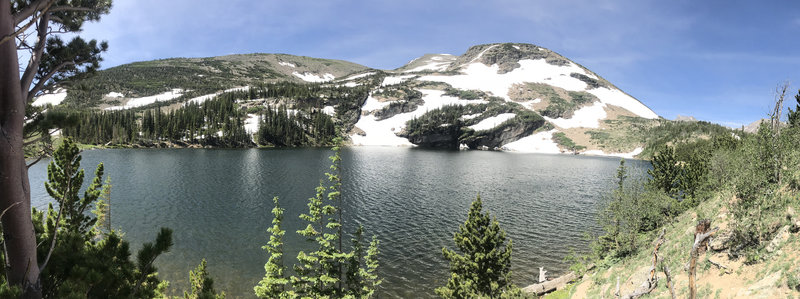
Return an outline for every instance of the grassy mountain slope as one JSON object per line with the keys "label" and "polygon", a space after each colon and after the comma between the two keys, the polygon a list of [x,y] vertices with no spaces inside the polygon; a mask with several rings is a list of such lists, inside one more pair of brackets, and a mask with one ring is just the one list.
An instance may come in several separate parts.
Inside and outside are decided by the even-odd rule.
{"label": "grassy mountain slope", "polygon": [[191,91],[191,95],[198,96],[240,86],[256,85],[275,81],[307,82],[300,77],[324,79],[343,76],[369,68],[347,61],[323,59],[283,54],[240,54],[205,58],[175,58],[131,63],[99,71],[86,78],[80,78],[64,84],[68,92],[64,104],[75,107],[98,107],[106,103],[113,105],[116,99],[105,96],[112,92],[120,93],[126,98],[135,98],[155,95],[175,88]]}

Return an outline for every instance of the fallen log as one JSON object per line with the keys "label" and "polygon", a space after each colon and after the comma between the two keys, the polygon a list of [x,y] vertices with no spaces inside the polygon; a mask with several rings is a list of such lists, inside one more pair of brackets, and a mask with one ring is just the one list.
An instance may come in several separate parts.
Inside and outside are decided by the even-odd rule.
{"label": "fallen log", "polygon": [[567,274],[559,277],[552,280],[534,284],[528,286],[522,289],[523,292],[528,293],[533,293],[538,296],[558,290],[564,288],[568,284],[577,280],[579,278],[575,272],[571,272]]}

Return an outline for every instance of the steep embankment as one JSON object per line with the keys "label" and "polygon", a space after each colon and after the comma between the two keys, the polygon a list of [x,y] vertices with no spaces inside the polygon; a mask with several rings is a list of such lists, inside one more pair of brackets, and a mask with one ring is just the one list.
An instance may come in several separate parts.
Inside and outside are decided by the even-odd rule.
{"label": "steep embankment", "polygon": [[[695,209],[682,214],[666,227],[663,244],[659,248],[658,253],[670,270],[672,282],[678,299],[688,297],[689,280],[687,267],[690,260],[690,250],[694,241],[696,226],[699,219],[711,219],[711,227],[719,227],[719,231],[710,243],[709,250],[698,258],[696,282],[698,298],[798,298],[800,292],[792,287],[800,284],[797,280],[800,276],[800,216],[797,212],[798,204],[794,203],[785,209],[786,224],[777,227],[772,239],[768,243],[761,261],[754,263],[747,263],[744,257],[732,257],[730,245],[732,214],[727,208],[735,198],[728,196],[718,196],[712,200],[701,204]],[[657,240],[654,235],[638,254],[625,260],[608,263],[587,272],[582,279],[566,289],[545,298],[564,298],[566,294],[570,298],[615,298],[619,284],[619,295],[624,296],[631,293],[648,278],[653,262],[653,251]],[[650,298],[669,298],[670,293],[667,287],[667,280],[662,268],[658,267],[656,275],[659,284],[650,294]]]}

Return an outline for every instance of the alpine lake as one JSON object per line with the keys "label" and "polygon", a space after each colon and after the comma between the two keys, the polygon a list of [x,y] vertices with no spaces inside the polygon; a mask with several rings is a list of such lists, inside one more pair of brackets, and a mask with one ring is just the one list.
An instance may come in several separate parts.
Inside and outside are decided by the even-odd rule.
{"label": "alpine lake", "polygon": [[[344,231],[352,233],[359,224],[363,225],[367,239],[374,235],[380,240],[379,276],[383,281],[376,293],[376,298],[433,298],[435,288],[446,284],[449,268],[442,255],[442,247],[454,248],[453,235],[466,219],[470,204],[479,193],[484,205],[513,241],[512,280],[521,287],[537,282],[539,267],[545,267],[550,278],[565,274],[569,265],[563,259],[572,249],[579,254],[588,251],[586,235],[599,233],[596,217],[605,197],[614,187],[619,158],[533,154],[481,151],[450,151],[387,147],[347,147],[342,150],[343,203]],[[322,148],[295,149],[128,149],[83,151],[82,166],[86,171],[85,187],[90,182],[97,164],[103,161],[106,175],[111,177],[111,223],[130,243],[134,255],[144,242],[152,242],[161,226],[172,228],[174,244],[170,252],[159,257],[156,263],[161,278],[170,281],[170,294],[179,295],[188,285],[189,273],[205,257],[217,290],[225,291],[229,298],[254,298],[253,287],[263,276],[267,254],[261,247],[267,243],[274,196],[278,196],[285,211],[283,225],[285,230],[284,261],[290,269],[299,250],[310,250],[313,245],[295,233],[307,224],[297,216],[307,211],[308,200],[329,170],[331,150]],[[43,160],[29,169],[33,206],[43,210],[51,200],[44,188],[48,160]],[[629,172],[642,172],[650,166],[646,161],[628,160]],[[345,244],[349,244],[350,236],[345,236]]]}

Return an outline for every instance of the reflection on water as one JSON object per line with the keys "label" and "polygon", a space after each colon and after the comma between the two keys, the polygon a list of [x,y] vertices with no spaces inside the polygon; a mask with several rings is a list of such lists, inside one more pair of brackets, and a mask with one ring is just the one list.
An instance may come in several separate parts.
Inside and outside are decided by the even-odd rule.
{"label": "reflection on water", "polygon": [[[380,298],[425,298],[434,296],[433,289],[446,283],[448,268],[440,253],[443,246],[453,246],[452,236],[464,219],[470,203],[479,192],[485,204],[514,242],[512,271],[514,280],[519,285],[531,284],[538,276],[538,267],[545,267],[552,277],[564,272],[566,266],[561,260],[573,246],[579,251],[585,247],[584,233],[597,231],[594,218],[603,193],[613,187],[618,159],[559,155],[518,154],[474,151],[457,152],[399,148],[346,148],[343,152],[343,194],[346,231],[353,231],[357,224],[364,225],[367,235],[376,234],[381,241],[379,274],[384,281],[379,292]],[[124,231],[134,250],[154,238],[160,226],[174,229],[174,248],[157,261],[161,277],[170,281],[173,291],[178,292],[187,286],[188,272],[205,257],[218,289],[226,291],[230,298],[253,298],[252,286],[260,280],[267,257],[261,247],[267,240],[266,230],[271,220],[272,196],[278,196],[285,210],[285,256],[292,257],[307,243],[292,233],[305,225],[296,217],[306,209],[307,200],[328,170],[330,150],[321,149],[257,149],[235,150],[173,149],[149,149],[145,150],[98,150],[84,152],[83,165],[88,171],[102,161],[112,181],[112,226]],[[42,207],[49,200],[43,186],[47,160],[30,169],[33,205]],[[629,160],[628,166],[643,168],[645,163]]]}

